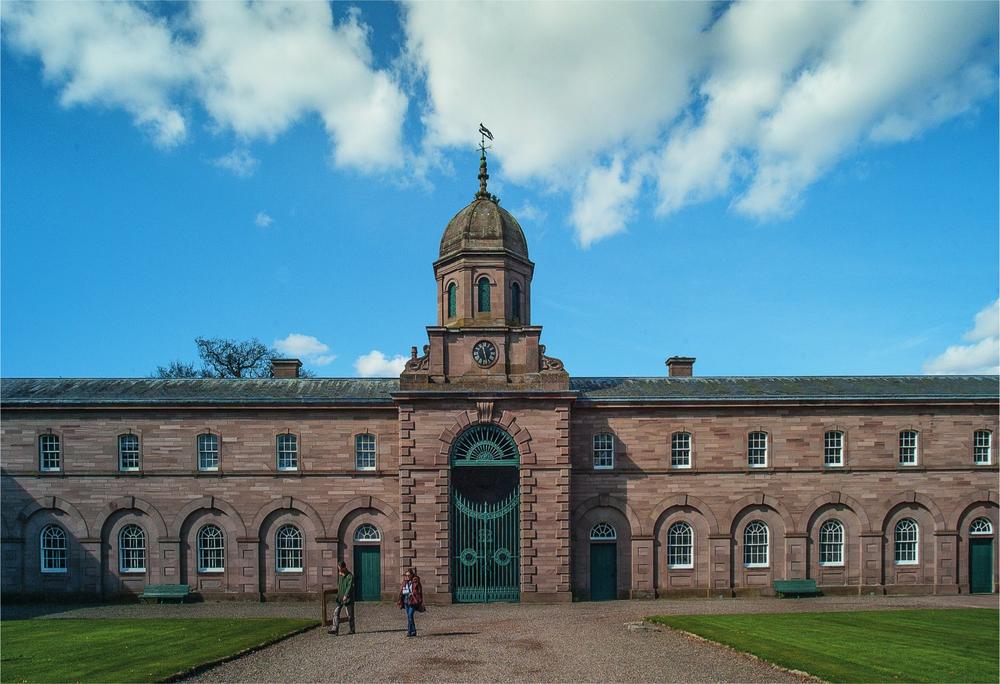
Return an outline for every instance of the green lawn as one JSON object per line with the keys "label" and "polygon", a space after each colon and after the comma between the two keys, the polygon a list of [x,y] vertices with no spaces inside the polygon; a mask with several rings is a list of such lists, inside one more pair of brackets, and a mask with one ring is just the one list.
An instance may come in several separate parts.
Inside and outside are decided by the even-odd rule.
{"label": "green lawn", "polygon": [[173,674],[273,640],[319,622],[298,619],[35,619],[0,622],[0,679],[4,682],[144,682],[161,680]]}
{"label": "green lawn", "polygon": [[912,610],[686,616],[654,616],[650,621],[689,632],[752,654],[783,667],[804,671],[830,682],[998,682],[999,611],[992,609],[956,609],[952,610]]}

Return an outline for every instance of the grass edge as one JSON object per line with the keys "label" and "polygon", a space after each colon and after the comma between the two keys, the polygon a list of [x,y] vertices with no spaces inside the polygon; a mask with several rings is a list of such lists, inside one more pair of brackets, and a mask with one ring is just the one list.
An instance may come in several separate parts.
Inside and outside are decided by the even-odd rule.
{"label": "grass edge", "polygon": [[159,683],[166,683],[177,682],[201,673],[219,665],[235,660],[267,647],[317,628],[321,623],[317,622],[313,624],[298,628],[292,631],[241,650],[191,667],[174,673],[164,678],[155,681]]}
{"label": "grass edge", "polygon": [[703,642],[766,664],[777,669],[811,681],[826,684],[827,681],[806,671],[787,667],[763,657],[757,655],[685,630],[653,621],[655,616],[647,616],[642,619],[660,629],[672,631],[692,640]]}

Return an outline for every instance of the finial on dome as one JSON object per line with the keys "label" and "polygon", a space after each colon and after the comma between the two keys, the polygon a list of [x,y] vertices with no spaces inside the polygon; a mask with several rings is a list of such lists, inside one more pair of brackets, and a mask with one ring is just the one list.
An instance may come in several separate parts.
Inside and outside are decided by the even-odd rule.
{"label": "finial on dome", "polygon": [[492,148],[484,143],[487,138],[493,140],[493,134],[480,122],[479,129],[481,136],[480,152],[481,150],[480,167],[480,171],[478,177],[480,184],[479,190],[475,195],[475,199],[490,199],[496,203],[500,200],[495,196],[490,194],[487,189],[487,183],[489,176],[487,166],[486,150]]}

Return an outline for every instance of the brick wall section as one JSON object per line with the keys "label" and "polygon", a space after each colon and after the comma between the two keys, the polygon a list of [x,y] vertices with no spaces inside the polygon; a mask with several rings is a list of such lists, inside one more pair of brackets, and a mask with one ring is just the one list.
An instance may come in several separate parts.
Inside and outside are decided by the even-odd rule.
{"label": "brick wall section", "polygon": [[[689,409],[589,407],[577,404],[573,414],[573,505],[578,547],[574,555],[574,591],[585,597],[589,591],[586,530],[601,514],[619,529],[620,555],[631,555],[626,572],[619,570],[619,594],[717,593],[765,591],[773,579],[810,577],[827,587],[891,586],[895,590],[959,591],[967,580],[967,526],[976,515],[986,515],[997,525],[997,466],[973,466],[973,431],[998,429],[995,406],[934,407],[796,408]],[[695,528],[695,568],[666,568],[666,536],[669,525],[683,519]],[[770,568],[743,567],[742,529],[752,520],[764,520],[772,532]],[[818,528],[831,517],[845,522],[846,562],[844,567],[820,567],[818,557]],[[893,562],[892,534],[896,522],[906,516],[919,523],[921,538],[920,563],[900,566]],[[746,466],[746,432],[761,429],[769,434],[768,468],[757,470]],[[593,435],[606,431],[615,435],[615,468],[609,472],[593,470]],[[826,468],[823,464],[823,432],[836,429],[845,432],[845,468]],[[898,466],[898,432],[912,428],[920,432],[920,454],[917,468]],[[671,435],[679,430],[692,434],[692,469],[670,468]]]}
{"label": "brick wall section", "polygon": [[[394,595],[401,567],[417,566],[430,601],[451,601],[450,495],[450,447],[463,428],[478,422],[492,422],[512,433],[521,454],[521,600],[552,600],[589,596],[589,528],[599,520],[617,527],[619,595],[766,593],[772,579],[812,577],[829,591],[967,591],[968,578],[968,526],[975,517],[987,516],[998,530],[997,467],[972,465],[972,434],[979,428],[993,431],[996,464],[997,407],[995,403],[907,405],[707,407],[599,406],[563,398],[502,395],[423,396],[414,392],[385,407],[339,409],[5,410],[0,433],[2,456],[3,592],[109,594],[138,591],[147,583],[187,581],[207,595],[257,597],[260,593],[293,596],[334,585],[337,559],[352,560],[354,528],[368,521],[382,529],[382,590]],[[69,574],[40,574],[37,538],[44,524],[60,523],[71,537]],[[194,561],[194,534],[206,522],[220,525],[226,534],[226,572],[200,574]],[[278,574],[274,562],[273,533],[284,523],[296,524],[306,536],[304,572]],[[118,573],[115,534],[131,522],[147,530],[148,563],[145,573]],[[678,520],[691,523],[694,533],[694,568],[666,568],[666,530]],[[818,564],[818,528],[832,517],[844,522],[846,563],[840,568]],[[920,529],[920,561],[910,566],[893,563],[892,528],[901,517],[914,518]],[[766,521],[771,533],[769,566],[744,568],[742,531],[751,520]],[[62,437],[64,469],[60,474],[38,473],[37,437],[49,429]],[[300,472],[276,472],[274,435],[288,430],[300,436]],[[117,435],[128,430],[140,436],[143,467],[140,473],[117,473]],[[221,472],[196,472],[196,437],[207,430],[220,435]],[[356,472],[353,435],[367,431],[378,436],[378,471]],[[761,429],[769,434],[769,467],[755,471],[746,467],[746,432]],[[603,430],[615,434],[615,469],[593,471],[592,435]],[[845,432],[845,468],[823,468],[823,433],[833,428]],[[692,469],[670,469],[670,435],[679,429],[692,433]],[[898,466],[898,431],[918,429],[921,452],[916,469]]]}
{"label": "brick wall section", "polygon": [[[242,594],[255,597],[260,593],[306,594],[336,583],[336,561],[352,561],[354,528],[370,521],[382,531],[383,593],[393,593],[399,561],[397,551],[400,530],[397,473],[398,412],[391,410],[350,411],[89,411],[72,413],[4,411],[1,439],[3,458],[2,497],[5,548],[3,580],[4,591],[39,593],[58,585],[72,592],[135,592],[147,583],[177,583],[183,579],[206,594]],[[66,586],[66,576],[38,573],[37,536],[55,505],[70,512],[54,511],[57,517],[73,520],[71,548],[80,571]],[[147,532],[147,573],[117,577],[116,531],[130,521],[140,525]],[[226,573],[200,574],[195,564],[195,534],[203,522],[216,522],[226,531]],[[287,521],[300,527],[306,537],[304,573],[275,573],[273,538],[276,528]],[[37,470],[37,435],[51,429],[62,436],[63,472],[39,474]],[[300,471],[291,473],[276,471],[274,436],[288,429],[300,436]],[[142,472],[117,473],[117,435],[128,430],[141,436]],[[208,430],[220,436],[220,473],[196,472],[196,435]],[[355,471],[354,435],[366,431],[377,435],[377,472]]]}

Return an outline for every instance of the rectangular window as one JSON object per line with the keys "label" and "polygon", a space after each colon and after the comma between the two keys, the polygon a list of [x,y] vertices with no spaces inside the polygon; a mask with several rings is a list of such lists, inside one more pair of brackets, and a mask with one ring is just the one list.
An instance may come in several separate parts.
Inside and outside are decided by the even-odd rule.
{"label": "rectangular window", "polygon": [[917,465],[918,433],[913,430],[906,430],[899,433],[899,465]]}
{"label": "rectangular window", "polygon": [[289,471],[298,469],[298,459],[297,436],[293,434],[282,434],[277,436],[277,466],[278,470]]}
{"label": "rectangular window", "polygon": [[751,432],[748,436],[748,465],[752,468],[759,468],[767,466],[767,433],[763,432]]}
{"label": "rectangular window", "polygon": [[137,435],[129,434],[119,435],[119,471],[138,471],[140,468],[140,458],[139,439]]}
{"label": "rectangular window", "polygon": [[612,435],[608,433],[602,433],[594,436],[593,444],[594,446],[593,459],[594,469],[611,469],[614,465],[614,439]]}
{"label": "rectangular window", "polygon": [[360,434],[356,436],[356,466],[357,470],[376,470],[376,439],[374,435],[368,434]]}
{"label": "rectangular window", "polygon": [[825,433],[824,444],[824,465],[828,467],[838,467],[843,466],[843,433],[839,431],[829,431]]}
{"label": "rectangular window", "polygon": [[40,470],[46,472],[59,471],[61,468],[61,454],[59,436],[52,434],[46,434],[39,437],[39,464]]}
{"label": "rectangular window", "polygon": [[987,430],[980,430],[975,432],[974,439],[974,463],[977,465],[990,465],[992,461],[991,452],[991,439],[992,433]]}
{"label": "rectangular window", "polygon": [[676,433],[672,436],[671,453],[671,466],[675,468],[691,468],[691,434],[684,432]]}
{"label": "rectangular window", "polygon": [[219,454],[219,439],[217,435],[211,434],[203,434],[198,436],[198,469],[202,471],[218,471],[220,461]]}

